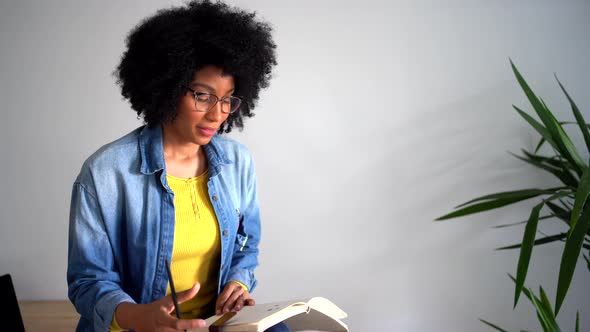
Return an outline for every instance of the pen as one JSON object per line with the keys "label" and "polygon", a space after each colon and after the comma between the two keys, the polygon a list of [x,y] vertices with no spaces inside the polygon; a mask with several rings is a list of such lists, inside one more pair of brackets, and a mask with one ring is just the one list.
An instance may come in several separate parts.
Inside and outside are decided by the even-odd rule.
{"label": "pen", "polygon": [[168,276],[171,291],[171,295],[173,300],[174,305],[177,318],[181,319],[179,308],[179,307],[176,294],[173,281],[169,263],[167,259],[166,262],[166,268]]}

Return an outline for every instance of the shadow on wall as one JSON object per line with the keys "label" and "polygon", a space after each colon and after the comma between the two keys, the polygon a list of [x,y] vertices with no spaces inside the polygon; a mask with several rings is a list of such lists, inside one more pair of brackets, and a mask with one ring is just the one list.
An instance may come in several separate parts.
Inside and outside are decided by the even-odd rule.
{"label": "shadow on wall", "polygon": [[[489,193],[528,187],[541,187],[552,184],[552,177],[514,158],[508,152],[518,153],[521,148],[533,149],[537,143],[537,136],[512,108],[512,104],[525,106],[520,93],[511,82],[507,81],[487,89],[483,92],[433,109],[406,111],[410,115],[404,123],[397,123],[390,128],[382,128],[350,142],[345,148],[355,152],[352,156],[344,150],[331,152],[337,156],[335,165],[345,165],[338,168],[327,167],[305,181],[318,189],[303,199],[322,202],[322,207],[308,217],[313,220],[332,220],[338,225],[338,236],[370,244],[371,248],[351,250],[349,259],[359,261],[399,248],[399,243],[406,243],[413,238],[427,238],[433,241],[430,247],[467,237],[473,239],[473,233],[482,234],[495,224],[515,220],[526,207],[508,208],[493,214],[477,216],[479,222],[463,223],[455,227],[447,225],[449,237],[440,237],[432,226],[433,219],[470,198]],[[306,153],[321,154],[325,151],[313,151],[314,146],[308,146]],[[346,158],[356,158],[354,162],[346,163]]]}

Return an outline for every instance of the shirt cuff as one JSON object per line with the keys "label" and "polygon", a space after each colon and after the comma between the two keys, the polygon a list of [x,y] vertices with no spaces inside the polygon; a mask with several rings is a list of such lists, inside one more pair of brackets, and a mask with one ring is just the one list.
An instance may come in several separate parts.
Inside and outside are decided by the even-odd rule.
{"label": "shirt cuff", "polygon": [[233,281],[238,281],[244,284],[247,288],[249,292],[253,291],[257,284],[254,274],[251,270],[238,268],[239,267],[235,267],[230,271],[226,280]]}
{"label": "shirt cuff", "polygon": [[128,302],[135,303],[135,301],[128,295],[122,291],[114,291],[104,296],[98,300],[95,306],[94,329],[98,331],[104,331],[109,329],[112,323],[115,313],[115,311],[118,305],[123,302]]}
{"label": "shirt cuff", "polygon": [[239,281],[235,280],[230,280],[230,282],[232,282],[236,283],[241,286],[244,290],[249,291],[248,287],[243,283]]}
{"label": "shirt cuff", "polygon": [[124,331],[118,324],[116,320],[116,316],[114,313],[113,316],[110,327],[109,328],[109,332],[120,332]]}

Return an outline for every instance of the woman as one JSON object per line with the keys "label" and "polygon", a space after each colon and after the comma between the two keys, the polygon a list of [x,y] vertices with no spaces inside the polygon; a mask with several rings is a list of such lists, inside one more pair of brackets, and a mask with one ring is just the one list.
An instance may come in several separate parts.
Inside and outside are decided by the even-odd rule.
{"label": "woman", "polygon": [[[252,158],[244,146],[220,135],[242,127],[244,117],[251,117],[260,89],[268,86],[272,67],[277,64],[270,26],[257,20],[255,15],[220,3],[194,1],[182,7],[160,11],[137,26],[128,36],[127,49],[116,72],[122,93],[146,125],[103,147],[86,160],[73,186],[70,219],[68,264],[68,296],[81,316],[77,331],[98,331],[128,329],[139,331],[179,331],[204,326],[203,318],[254,305],[249,293],[257,286],[253,271],[257,264],[260,224],[255,171]],[[180,319],[176,318],[166,270],[167,261],[171,266],[171,275],[178,293]],[[285,325],[280,324],[267,331],[288,331]]]}

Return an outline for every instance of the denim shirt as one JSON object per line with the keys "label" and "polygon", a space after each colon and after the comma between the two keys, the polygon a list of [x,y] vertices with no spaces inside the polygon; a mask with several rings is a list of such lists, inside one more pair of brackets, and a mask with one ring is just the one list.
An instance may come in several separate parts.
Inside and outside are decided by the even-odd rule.
{"label": "denim shirt", "polygon": [[[70,211],[67,278],[69,298],[81,315],[77,331],[107,331],[117,306],[120,302],[149,303],[166,296],[168,282],[165,261],[171,261],[175,221],[174,194],[167,183],[161,128],[140,127],[127,135],[102,147],[85,161],[73,186]],[[217,218],[221,237],[221,257],[218,288],[218,294],[229,280],[239,280],[252,291],[257,283],[252,270],[258,265],[258,246],[260,238],[260,223],[255,170],[252,158],[244,146],[228,138],[215,135],[207,145],[202,146],[208,160],[208,194]]]}

